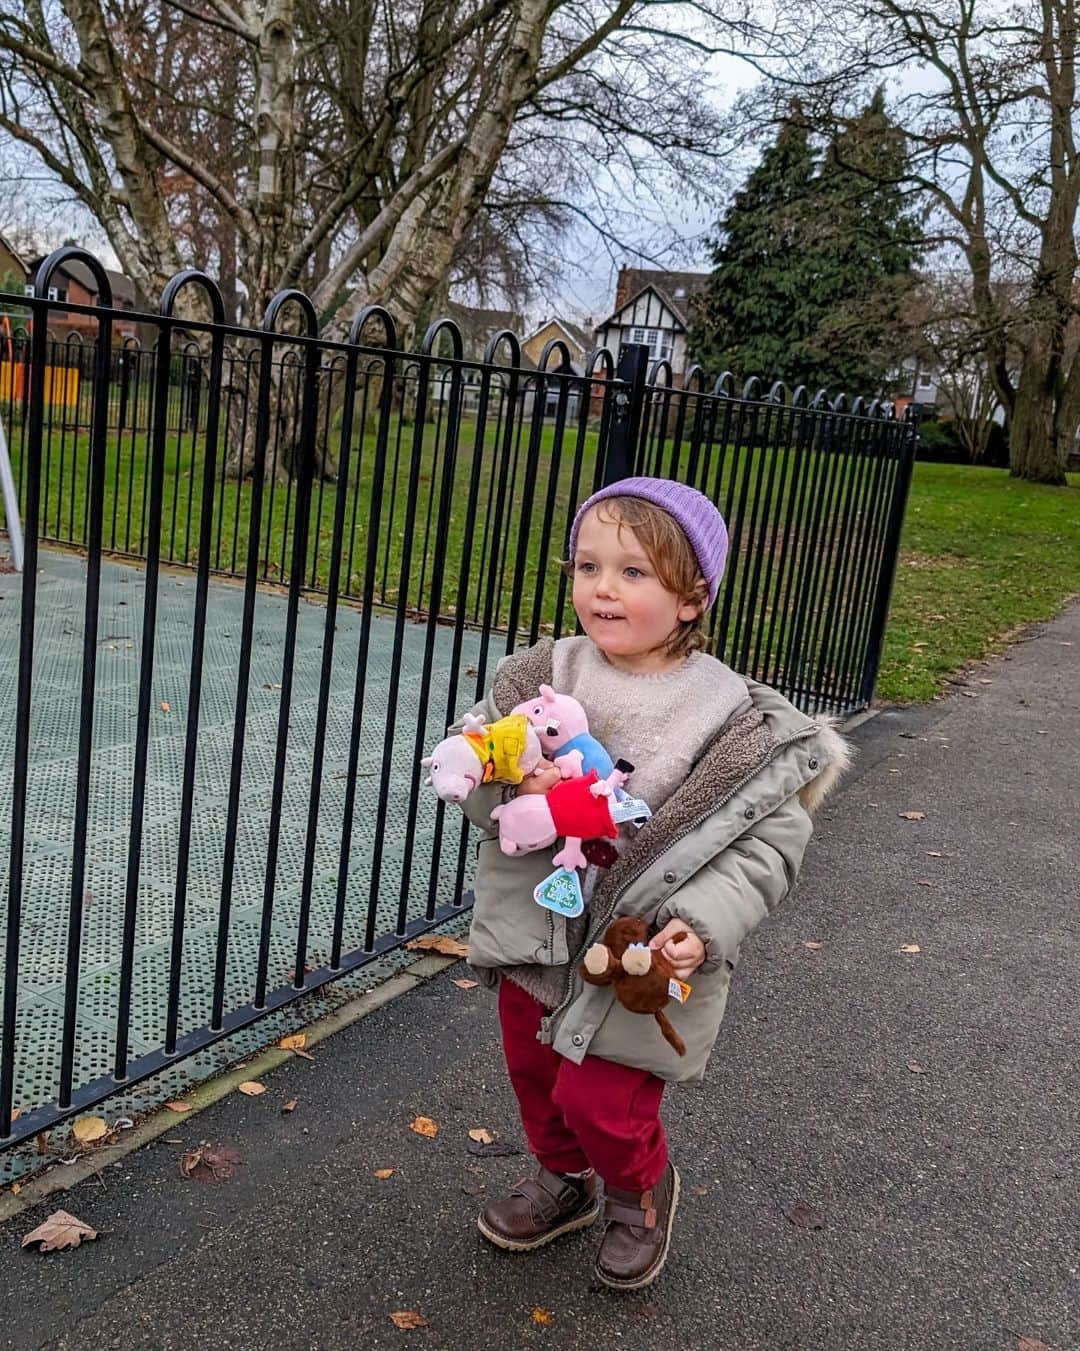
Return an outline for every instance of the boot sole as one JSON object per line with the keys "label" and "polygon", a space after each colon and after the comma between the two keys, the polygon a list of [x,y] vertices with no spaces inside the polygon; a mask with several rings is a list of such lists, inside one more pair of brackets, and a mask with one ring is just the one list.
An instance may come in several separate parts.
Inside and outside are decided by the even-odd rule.
{"label": "boot sole", "polygon": [[663,1245],[660,1253],[653,1266],[640,1276],[632,1280],[625,1281],[616,1279],[606,1274],[597,1263],[594,1268],[594,1274],[601,1283],[610,1288],[623,1291],[632,1291],[650,1286],[660,1273],[666,1263],[672,1235],[673,1223],[680,1195],[680,1176],[676,1168],[672,1164],[673,1176],[672,1195]]}
{"label": "boot sole", "polygon": [[591,1206],[557,1227],[532,1240],[521,1240],[508,1238],[489,1227],[484,1220],[483,1215],[478,1216],[477,1225],[480,1232],[492,1244],[506,1251],[523,1252],[532,1251],[542,1247],[563,1235],[589,1227],[599,1219],[601,1212],[599,1202],[594,1200]]}

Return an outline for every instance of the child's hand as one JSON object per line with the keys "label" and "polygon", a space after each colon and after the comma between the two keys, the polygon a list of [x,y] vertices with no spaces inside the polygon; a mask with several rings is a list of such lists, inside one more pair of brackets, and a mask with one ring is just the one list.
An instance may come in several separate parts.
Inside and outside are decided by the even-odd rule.
{"label": "child's hand", "polygon": [[546,759],[541,759],[538,763],[537,770],[525,777],[517,787],[518,795],[529,793],[545,793],[563,780],[561,770]]}
{"label": "child's hand", "polygon": [[[672,918],[650,941],[648,946],[653,950],[661,950],[671,963],[676,977],[681,980],[687,980],[706,959],[706,948],[700,939],[684,921]],[[680,932],[683,936],[680,942],[674,942],[672,936]]]}

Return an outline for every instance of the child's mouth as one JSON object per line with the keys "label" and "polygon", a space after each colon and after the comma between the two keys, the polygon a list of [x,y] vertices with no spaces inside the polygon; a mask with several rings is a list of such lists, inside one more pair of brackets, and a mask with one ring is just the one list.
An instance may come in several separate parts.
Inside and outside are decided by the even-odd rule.
{"label": "child's mouth", "polygon": [[621,622],[625,617],[609,612],[595,612],[595,618],[605,622]]}

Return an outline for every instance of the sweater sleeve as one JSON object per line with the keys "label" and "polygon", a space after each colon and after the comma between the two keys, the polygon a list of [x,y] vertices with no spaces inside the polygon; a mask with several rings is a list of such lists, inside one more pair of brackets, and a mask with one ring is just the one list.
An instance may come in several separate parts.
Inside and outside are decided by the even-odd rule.
{"label": "sweater sleeve", "polygon": [[811,819],[794,795],[730,844],[676,890],[661,907],[656,920],[659,928],[675,917],[689,925],[706,946],[705,970],[716,968],[722,960],[735,965],[741,943],[780,904],[796,880],[812,829]]}

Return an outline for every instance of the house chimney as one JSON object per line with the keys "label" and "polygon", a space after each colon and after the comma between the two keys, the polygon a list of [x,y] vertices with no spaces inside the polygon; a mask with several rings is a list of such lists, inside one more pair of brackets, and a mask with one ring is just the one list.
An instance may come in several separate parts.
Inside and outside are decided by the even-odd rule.
{"label": "house chimney", "polygon": [[617,284],[614,309],[617,311],[622,308],[631,297],[630,276],[630,269],[621,266],[619,273]]}

